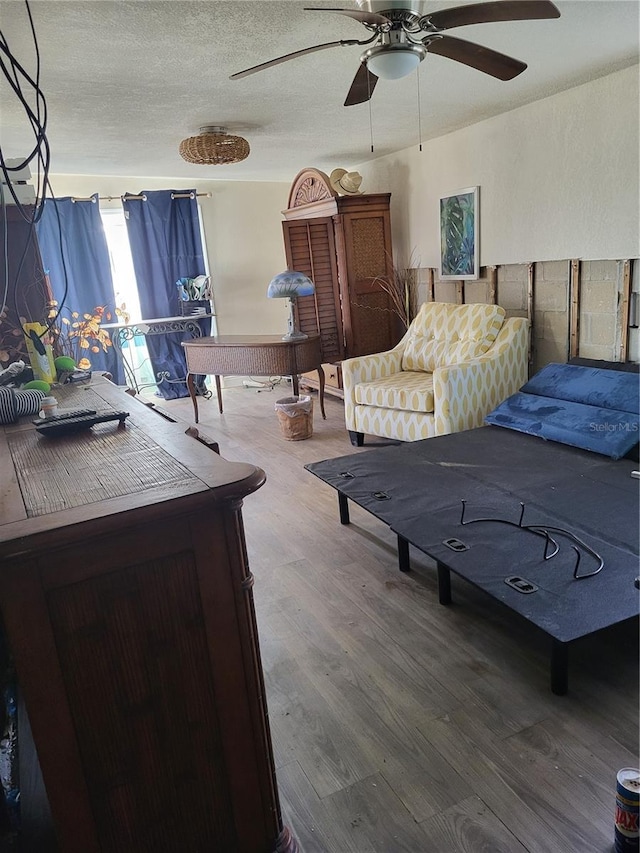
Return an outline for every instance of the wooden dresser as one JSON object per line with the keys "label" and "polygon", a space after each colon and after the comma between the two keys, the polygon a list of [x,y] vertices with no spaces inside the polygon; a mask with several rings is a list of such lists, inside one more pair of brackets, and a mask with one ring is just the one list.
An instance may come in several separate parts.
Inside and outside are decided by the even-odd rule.
{"label": "wooden dresser", "polygon": [[[384,351],[395,345],[402,335],[391,299],[381,282],[392,280],[393,272],[390,215],[390,194],[367,194],[338,197],[325,173],[315,169],[305,169],[296,176],[291,187],[283,228],[285,249],[288,267],[303,272],[315,282],[315,293],[311,296],[297,298],[295,307],[299,328],[308,335],[319,331],[327,391],[341,396],[341,375],[339,363],[342,359]],[[317,388],[317,380],[312,376],[305,376],[305,383]]]}
{"label": "wooden dresser", "polygon": [[228,462],[184,431],[104,379],[95,377],[91,384],[58,390],[62,410],[82,408],[131,412],[123,427],[106,422],[74,436],[49,438],[39,435],[29,421],[0,428],[0,610],[28,713],[60,850],[64,853],[292,853],[297,845],[281,822],[252,594],[253,579],[248,566],[241,513],[242,499],[265,483],[264,471],[249,464]]}

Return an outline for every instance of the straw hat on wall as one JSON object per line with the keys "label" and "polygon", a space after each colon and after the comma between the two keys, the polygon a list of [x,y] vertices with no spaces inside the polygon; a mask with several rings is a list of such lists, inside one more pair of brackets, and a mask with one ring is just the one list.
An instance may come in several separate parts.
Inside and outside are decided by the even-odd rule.
{"label": "straw hat on wall", "polygon": [[362,181],[362,176],[357,172],[348,172],[344,169],[339,168],[333,170],[329,177],[331,187],[340,195],[353,195],[362,194],[360,188]]}

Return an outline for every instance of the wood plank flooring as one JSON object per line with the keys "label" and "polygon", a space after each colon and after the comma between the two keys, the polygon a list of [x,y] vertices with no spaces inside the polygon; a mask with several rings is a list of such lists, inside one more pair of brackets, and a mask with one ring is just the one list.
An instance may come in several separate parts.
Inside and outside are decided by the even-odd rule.
{"label": "wood plank flooring", "polygon": [[[549,645],[537,630],[456,578],[452,580],[454,605],[439,606],[434,565],[412,549],[412,573],[398,573],[395,538],[378,520],[352,505],[350,526],[339,524],[336,493],[302,468],[305,463],[355,452],[345,432],[342,401],[326,398],[327,421],[321,419],[316,400],[313,437],[292,443],[283,439],[274,409],[275,401],[292,393],[285,383],[271,392],[232,387],[224,391],[225,414],[218,415],[216,400],[200,400],[200,430],[218,442],[224,458],[252,462],[267,471],[267,485],[246,499],[243,510],[251,568],[256,578],[254,593],[283,814],[305,853],[606,853],[612,850],[616,771],[624,766],[638,766],[638,625],[631,622],[586,639],[572,646],[569,694],[560,698],[549,691]],[[157,404],[175,418],[193,423],[189,399]],[[370,438],[361,452],[374,452]]]}

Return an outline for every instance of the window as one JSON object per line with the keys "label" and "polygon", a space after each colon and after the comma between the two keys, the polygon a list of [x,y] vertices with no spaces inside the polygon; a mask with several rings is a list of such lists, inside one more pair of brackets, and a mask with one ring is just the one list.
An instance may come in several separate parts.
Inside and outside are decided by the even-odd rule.
{"label": "window", "polygon": [[[123,209],[107,209],[100,211],[109,252],[116,304],[120,306],[125,305],[131,321],[137,322],[142,319],[136,281],[130,249]],[[138,386],[155,385],[155,380],[144,336],[140,335],[129,341],[122,341],[123,358],[127,360],[127,364],[134,372]],[[118,333],[114,329],[112,338]]]}
{"label": "window", "polygon": [[123,209],[100,210],[110,256],[116,302],[119,307],[124,302],[132,321],[138,321],[142,319],[140,309],[136,281],[130,250]]}
{"label": "window", "polygon": [[[131,321],[136,322],[143,320],[139,301],[136,278],[130,248],[123,208],[100,210],[110,258],[116,305],[120,307],[124,304]],[[129,369],[134,371],[137,387],[154,386],[156,383],[144,336],[138,335],[131,340],[122,341],[123,356]],[[205,264],[205,272],[209,275],[209,270],[201,208],[198,204],[198,213],[200,225],[200,232]],[[211,334],[216,335],[215,315],[212,319]],[[112,339],[117,332],[112,330]],[[212,301],[212,314],[215,311]]]}

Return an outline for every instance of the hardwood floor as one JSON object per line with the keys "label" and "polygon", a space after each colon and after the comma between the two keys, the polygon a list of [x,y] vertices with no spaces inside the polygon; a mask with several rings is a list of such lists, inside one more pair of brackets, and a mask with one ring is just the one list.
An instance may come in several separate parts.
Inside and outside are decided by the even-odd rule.
{"label": "hardwood floor", "polygon": [[[243,510],[250,561],[256,579],[255,598],[283,815],[306,853],[607,853],[613,849],[616,770],[638,764],[638,625],[628,623],[579,642],[572,646],[569,695],[553,696],[548,687],[549,646],[538,631],[454,577],[452,581],[454,604],[446,608],[438,604],[434,564],[414,550],[411,574],[398,573],[395,539],[381,523],[352,504],[350,526],[339,524],[336,493],[302,468],[305,463],[354,452],[344,428],[342,401],[326,398],[327,421],[322,421],[316,402],[313,437],[293,443],[282,438],[273,403],[291,392],[285,384],[268,393],[236,387],[224,391],[225,413],[219,416],[216,400],[200,401],[200,430],[218,442],[224,458],[252,462],[267,471],[267,485],[246,499]],[[191,424],[192,411],[189,399],[158,404],[164,411]],[[361,452],[374,452],[367,443]]]}

